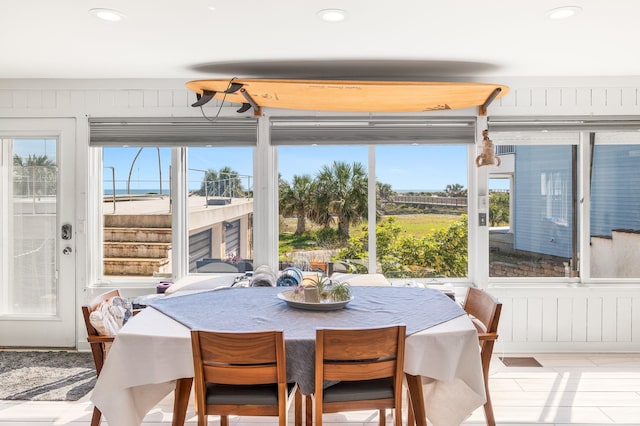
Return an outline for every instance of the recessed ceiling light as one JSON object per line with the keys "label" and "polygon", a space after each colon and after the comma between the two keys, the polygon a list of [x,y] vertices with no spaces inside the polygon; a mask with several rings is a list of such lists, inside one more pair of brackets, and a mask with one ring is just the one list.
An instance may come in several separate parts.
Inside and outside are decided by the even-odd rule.
{"label": "recessed ceiling light", "polygon": [[100,19],[111,22],[118,22],[124,19],[125,15],[118,11],[110,9],[100,8],[89,9],[89,13],[95,16]]}
{"label": "recessed ceiling light", "polygon": [[344,10],[336,9],[325,9],[320,11],[316,14],[323,20],[327,22],[340,22],[346,19],[346,13]]}
{"label": "recessed ceiling light", "polygon": [[561,20],[570,18],[580,13],[583,10],[577,6],[566,6],[557,8],[547,11],[546,15],[549,19],[554,20]]}

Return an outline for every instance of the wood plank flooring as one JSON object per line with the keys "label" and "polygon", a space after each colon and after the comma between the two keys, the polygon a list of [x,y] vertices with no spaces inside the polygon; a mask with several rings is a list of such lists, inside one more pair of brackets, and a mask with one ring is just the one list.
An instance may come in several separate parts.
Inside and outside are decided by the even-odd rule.
{"label": "wood plank flooring", "polygon": [[[490,385],[496,419],[499,426],[527,426],[534,425],[557,426],[617,425],[640,426],[640,353],[627,354],[520,354],[512,356],[533,356],[543,367],[507,367],[498,359],[504,354],[496,354],[492,362]],[[77,402],[32,402],[0,401],[0,426],[89,425],[92,407],[88,396]],[[324,423],[331,426],[366,426],[378,424],[377,413],[372,411],[330,414],[324,416]],[[143,426],[166,426],[171,424],[173,398],[170,394],[145,417]],[[278,425],[274,419],[255,417],[236,417],[231,419],[232,425],[269,426]],[[484,414],[481,407],[473,413],[464,425],[484,425]],[[189,408],[187,426],[194,426],[196,421],[192,404]],[[219,425],[218,418],[210,415],[209,426]],[[392,418],[389,413],[387,424],[392,424]],[[290,423],[294,420],[291,412]]]}

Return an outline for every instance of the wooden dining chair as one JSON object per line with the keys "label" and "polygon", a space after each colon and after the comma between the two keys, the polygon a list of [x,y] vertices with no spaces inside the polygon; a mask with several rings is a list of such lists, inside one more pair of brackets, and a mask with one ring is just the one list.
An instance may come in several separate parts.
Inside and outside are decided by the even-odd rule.
{"label": "wooden dining chair", "polygon": [[220,426],[228,426],[228,415],[263,416],[279,416],[279,426],[287,426],[287,413],[297,388],[295,384],[287,384],[286,373],[285,342],[282,331],[271,331],[238,333],[191,330],[194,370],[194,389],[198,426],[206,426],[208,415],[220,415]]}
{"label": "wooden dining chair", "polygon": [[501,312],[502,304],[495,299],[492,295],[485,291],[472,287],[468,292],[464,303],[463,308],[469,315],[477,330],[481,351],[481,358],[486,397],[486,402],[484,406],[486,421],[488,426],[495,426],[495,419],[491,402],[488,384],[489,370],[494,344],[498,337],[497,331]]}
{"label": "wooden dining chair", "polygon": [[[402,419],[402,394],[403,372],[406,327],[401,325],[387,327],[363,329],[316,329],[315,395],[315,426],[322,425],[323,413],[332,413],[346,411],[374,409],[379,410],[379,425],[385,425],[385,409],[390,408],[395,409],[395,425],[400,426]],[[338,381],[324,389],[325,382]]]}
{"label": "wooden dining chair", "polygon": [[[86,304],[81,306],[81,308],[87,332],[87,340],[90,345],[96,370],[96,375],[99,376],[104,363],[107,351],[107,346],[113,342],[115,337],[114,335],[100,335],[95,327],[91,326],[90,316],[92,312],[100,308],[102,304],[112,298],[121,295],[117,289],[101,294]],[[91,426],[97,426],[100,424],[102,415],[99,409],[94,406],[91,422]]]}

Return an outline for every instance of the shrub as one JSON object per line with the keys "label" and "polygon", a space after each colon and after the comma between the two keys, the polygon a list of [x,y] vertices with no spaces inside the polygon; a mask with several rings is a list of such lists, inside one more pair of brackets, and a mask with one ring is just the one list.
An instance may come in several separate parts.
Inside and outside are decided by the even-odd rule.
{"label": "shrub", "polygon": [[[379,222],[376,229],[377,243],[377,261],[381,264],[382,272],[390,276],[432,276],[463,277],[467,275],[468,252],[468,239],[467,216],[463,214],[459,221],[452,224],[445,229],[436,231],[432,234],[422,238],[411,236],[402,235],[402,229],[396,222],[394,217],[388,217]],[[351,237],[346,247],[337,254],[336,259],[364,259],[368,258],[367,247],[367,238],[359,238]]]}

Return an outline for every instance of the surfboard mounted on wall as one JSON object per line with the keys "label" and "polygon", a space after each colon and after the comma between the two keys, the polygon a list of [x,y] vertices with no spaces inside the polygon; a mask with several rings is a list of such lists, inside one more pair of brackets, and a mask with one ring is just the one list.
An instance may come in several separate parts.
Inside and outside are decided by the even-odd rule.
{"label": "surfboard mounted on wall", "polygon": [[255,115],[261,115],[261,107],[303,110],[351,112],[417,112],[460,109],[478,106],[480,115],[485,115],[488,105],[508,92],[508,86],[492,84],[468,82],[413,82],[391,81],[353,81],[274,79],[215,79],[190,81],[185,86],[196,93],[197,101],[192,106],[199,107],[214,99],[243,104],[237,112],[244,112],[252,108]]}

